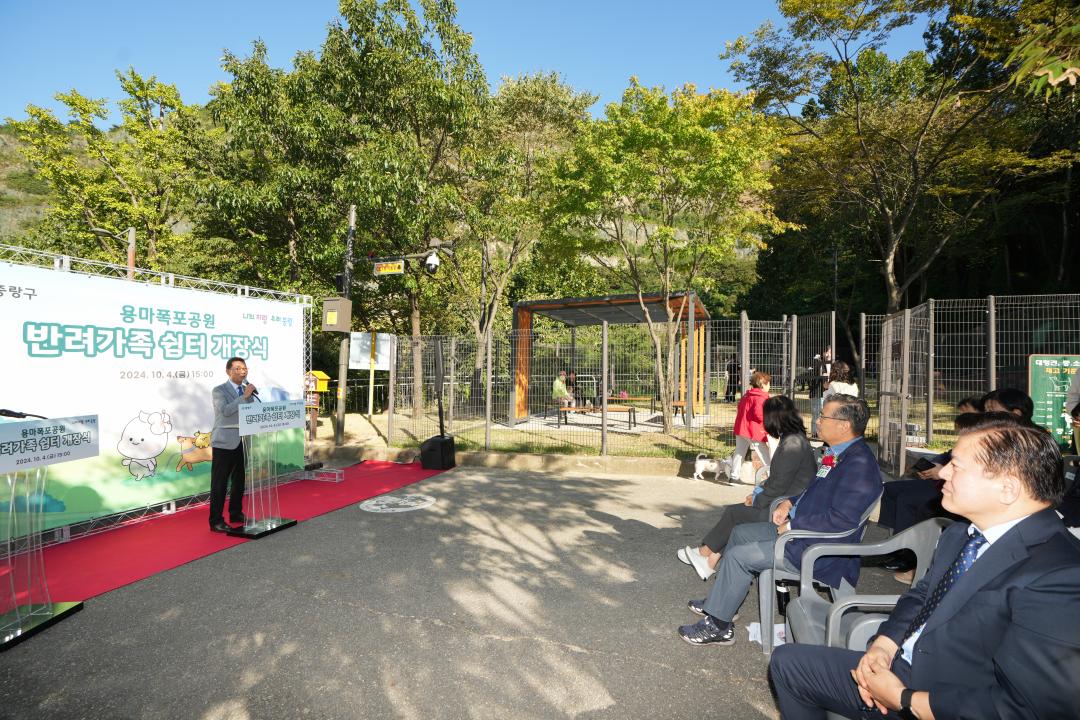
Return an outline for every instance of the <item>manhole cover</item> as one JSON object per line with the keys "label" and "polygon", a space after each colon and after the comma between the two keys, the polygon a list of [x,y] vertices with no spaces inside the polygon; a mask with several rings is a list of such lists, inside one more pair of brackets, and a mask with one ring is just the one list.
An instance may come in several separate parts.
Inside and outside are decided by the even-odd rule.
{"label": "manhole cover", "polygon": [[395,496],[390,495],[373,498],[362,502],[359,507],[363,511],[379,513],[389,513],[406,512],[425,508],[432,505],[437,501],[434,497],[421,494],[408,494]]}

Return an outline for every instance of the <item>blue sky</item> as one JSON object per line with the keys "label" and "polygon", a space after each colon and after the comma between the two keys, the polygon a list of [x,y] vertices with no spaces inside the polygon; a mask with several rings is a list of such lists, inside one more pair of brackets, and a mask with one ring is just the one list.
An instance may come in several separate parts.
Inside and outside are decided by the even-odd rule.
{"label": "blue sky", "polygon": [[[0,0],[0,118],[24,118],[27,103],[58,109],[53,94],[73,88],[89,96],[116,99],[120,90],[113,71],[133,66],[139,72],[176,85],[186,103],[206,102],[211,85],[226,78],[219,66],[223,48],[246,57],[257,37],[267,42],[271,63],[287,68],[297,50],[318,50],[328,22],[337,15],[337,0],[188,0],[172,3],[125,0],[75,1],[69,0]],[[459,0],[459,24],[474,36],[476,52],[493,86],[500,77],[535,71],[558,71],[572,86],[601,96],[593,112],[601,115],[604,104],[618,99],[633,74],[645,84],[673,88],[690,81],[700,87],[735,87],[718,56],[726,41],[750,32],[764,20],[778,17],[774,2],[746,0],[684,0],[675,3],[656,0]],[[921,29],[908,29],[896,36],[886,50],[894,56],[921,45]]]}

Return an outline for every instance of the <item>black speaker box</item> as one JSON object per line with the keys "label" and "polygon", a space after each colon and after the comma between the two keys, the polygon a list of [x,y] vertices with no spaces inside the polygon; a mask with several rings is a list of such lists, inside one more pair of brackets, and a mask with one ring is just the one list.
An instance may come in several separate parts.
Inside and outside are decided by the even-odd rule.
{"label": "black speaker box", "polygon": [[456,466],[454,437],[447,435],[433,436],[422,443],[420,449],[420,457],[422,468],[427,469],[448,470]]}

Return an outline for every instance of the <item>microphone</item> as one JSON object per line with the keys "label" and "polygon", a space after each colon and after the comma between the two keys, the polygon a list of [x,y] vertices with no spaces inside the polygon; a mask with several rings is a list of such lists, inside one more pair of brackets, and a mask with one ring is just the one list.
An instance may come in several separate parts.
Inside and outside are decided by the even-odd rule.
{"label": "microphone", "polygon": [[43,419],[49,419],[44,416],[31,413],[27,413],[6,409],[0,409],[0,417],[7,417],[21,419],[28,417]]}
{"label": "microphone", "polygon": [[[252,390],[252,396],[261,403],[262,402],[257,389]],[[245,379],[242,385],[245,389],[250,383]]]}

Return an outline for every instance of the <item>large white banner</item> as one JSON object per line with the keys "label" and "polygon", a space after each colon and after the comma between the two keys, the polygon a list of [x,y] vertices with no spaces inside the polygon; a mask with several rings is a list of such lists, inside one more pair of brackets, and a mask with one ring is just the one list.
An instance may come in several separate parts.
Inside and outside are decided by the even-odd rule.
{"label": "large white banner", "polygon": [[[51,468],[46,522],[48,528],[209,491],[210,434],[213,423],[211,388],[226,381],[226,359],[236,356],[246,359],[249,381],[256,385],[264,402],[303,398],[304,307],[301,303],[282,302],[70,273],[0,262],[0,346],[4,353],[0,407],[50,417],[99,415],[100,456]],[[304,464],[301,438],[297,460]]]}

